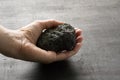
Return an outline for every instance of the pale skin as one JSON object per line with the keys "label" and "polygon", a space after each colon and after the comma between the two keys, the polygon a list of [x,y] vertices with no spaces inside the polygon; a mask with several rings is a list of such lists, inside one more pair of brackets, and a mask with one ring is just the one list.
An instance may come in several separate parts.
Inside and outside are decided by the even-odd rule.
{"label": "pale skin", "polygon": [[37,40],[41,33],[43,29],[47,29],[53,27],[55,27],[60,24],[62,24],[64,23],[56,20],[37,20],[26,26],[16,30],[11,30],[6,28],[2,26],[0,26],[0,53],[6,56],[18,59],[29,61],[45,63],[50,63],[58,61],[64,60],[69,58],[77,53],[78,53],[79,49],[81,48],[83,37],[81,36],[82,30],[80,29],[75,29],[76,35],[77,36],[76,40],[76,44],[75,48],[71,51],[61,52],[62,53],[57,53],[53,51],[47,51],[37,47],[36,44]]}

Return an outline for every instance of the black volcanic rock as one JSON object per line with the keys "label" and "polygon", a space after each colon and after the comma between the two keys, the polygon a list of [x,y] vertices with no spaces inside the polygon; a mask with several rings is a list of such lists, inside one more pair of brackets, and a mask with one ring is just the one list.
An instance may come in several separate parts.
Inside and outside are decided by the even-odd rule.
{"label": "black volcanic rock", "polygon": [[51,28],[46,30],[42,32],[41,36],[39,37],[37,42],[37,46],[45,50],[53,51],[58,52],[60,52],[64,50],[70,51],[73,50],[74,46],[75,48],[76,40],[75,30],[71,25],[64,23],[66,24],[58,25],[58,27]]}

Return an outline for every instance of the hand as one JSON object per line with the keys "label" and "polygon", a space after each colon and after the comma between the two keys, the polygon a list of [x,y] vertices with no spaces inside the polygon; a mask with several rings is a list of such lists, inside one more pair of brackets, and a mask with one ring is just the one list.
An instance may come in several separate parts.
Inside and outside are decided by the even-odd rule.
{"label": "hand", "polygon": [[5,46],[0,48],[2,50],[0,50],[4,55],[18,59],[30,61],[32,61],[46,63],[51,63],[57,61],[64,60],[76,54],[79,50],[82,44],[82,41],[83,39],[81,35],[82,31],[80,29],[76,29],[76,34],[77,38],[76,40],[77,42],[75,48],[71,51],[64,52],[57,54],[53,51],[47,51],[37,47],[36,44],[37,40],[41,33],[43,29],[47,29],[51,27],[54,27],[60,24],[63,24],[63,22],[61,22],[54,20],[45,20],[41,21],[36,21],[28,25],[17,30],[8,30],[8,28],[5,32],[7,33],[4,35],[8,37],[4,37],[4,39],[2,43],[0,43]]}

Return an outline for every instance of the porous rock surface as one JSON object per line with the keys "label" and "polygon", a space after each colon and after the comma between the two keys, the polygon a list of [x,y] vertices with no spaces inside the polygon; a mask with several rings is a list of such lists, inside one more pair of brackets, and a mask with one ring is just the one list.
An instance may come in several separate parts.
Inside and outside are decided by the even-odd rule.
{"label": "porous rock surface", "polygon": [[46,29],[48,30],[44,30],[38,39],[37,44],[37,46],[45,50],[50,51],[60,52],[64,50],[70,51],[73,50],[74,46],[75,48],[76,40],[75,29],[69,24],[63,23],[65,24],[59,25],[57,27]]}

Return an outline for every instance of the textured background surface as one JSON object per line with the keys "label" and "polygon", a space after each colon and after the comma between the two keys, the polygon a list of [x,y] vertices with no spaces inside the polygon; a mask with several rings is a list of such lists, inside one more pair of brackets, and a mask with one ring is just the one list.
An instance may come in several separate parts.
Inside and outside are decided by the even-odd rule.
{"label": "textured background surface", "polygon": [[44,65],[36,63],[17,60],[6,57],[2,55],[0,55],[0,80],[120,80],[120,0],[0,0],[0,24],[8,28],[12,29],[16,29],[26,25],[31,22],[37,19],[42,19],[40,20],[53,18],[55,19],[67,22],[76,27],[83,29],[84,33],[83,32],[84,38],[84,44],[79,53],[68,60],[68,61],[56,63],[48,65]]}

